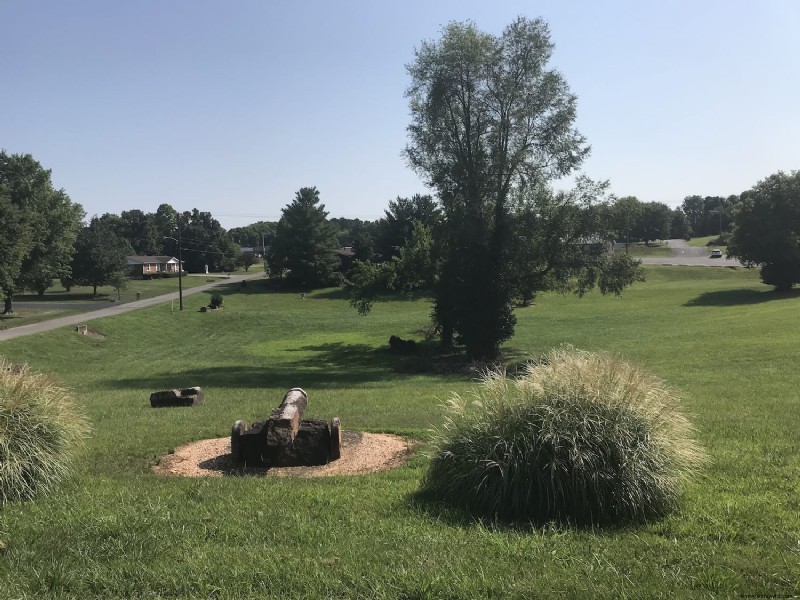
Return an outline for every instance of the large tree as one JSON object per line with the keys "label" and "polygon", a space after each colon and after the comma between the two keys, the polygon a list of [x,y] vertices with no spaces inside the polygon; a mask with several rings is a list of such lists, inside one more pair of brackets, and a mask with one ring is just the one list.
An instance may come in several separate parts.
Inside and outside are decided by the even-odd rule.
{"label": "large tree", "polygon": [[271,272],[285,277],[290,285],[304,287],[318,287],[332,283],[338,260],[334,253],[337,243],[334,227],[328,222],[324,204],[320,204],[319,191],[314,187],[304,187],[297,192],[293,201],[282,210],[282,216],[277,226],[276,233],[268,255],[268,259]]}
{"label": "large tree", "polygon": [[633,196],[625,196],[617,199],[611,207],[611,215],[616,234],[625,241],[626,253],[629,251],[629,246],[632,234],[636,240],[634,232],[638,229],[644,212],[644,207],[643,203]]}
{"label": "large tree", "polygon": [[72,264],[72,281],[77,285],[93,286],[93,295],[97,296],[97,286],[112,284],[119,288],[119,282],[123,281],[127,268],[126,256],[132,253],[130,245],[126,239],[116,233],[108,220],[93,218],[88,226],[81,229],[77,236]]}
{"label": "large tree", "polygon": [[742,194],[741,201],[734,212],[734,229],[728,248],[728,255],[737,258],[748,267],[760,267],[761,280],[766,284],[774,286],[779,291],[789,290],[800,281],[800,188],[800,170],[789,173],[779,172],[770,176],[757,184],[749,191]]}
{"label": "large tree", "polygon": [[[180,227],[182,257],[187,271],[199,273],[204,272],[206,265],[212,271],[229,271],[234,269],[240,249],[217,220],[208,212],[200,211],[195,208],[191,212],[186,211],[179,215],[177,221]],[[179,255],[176,239],[178,233],[176,228],[164,241],[164,247],[165,253],[174,256]]]}
{"label": "large tree", "polygon": [[4,298],[4,313],[13,313],[13,296],[16,291],[27,289],[41,292],[48,287],[53,278],[68,276],[73,244],[84,213],[80,205],[72,203],[65,192],[54,188],[51,181],[51,171],[44,169],[31,155],[9,155],[0,150],[0,238],[4,238],[0,245],[0,284]]}
{"label": "large tree", "polygon": [[549,180],[570,174],[590,152],[582,135],[574,127],[576,100],[560,73],[547,67],[553,50],[547,25],[541,20],[516,19],[498,37],[479,31],[473,23],[452,22],[444,28],[441,40],[423,43],[415,54],[415,61],[407,67],[412,81],[407,91],[412,118],[406,155],[412,167],[438,192],[445,218],[444,235],[447,248],[435,292],[434,314],[446,343],[456,335],[472,358],[494,358],[502,342],[512,336],[515,322],[511,304],[513,288],[509,269],[512,231],[510,199],[513,190],[545,185]]}
{"label": "large tree", "polygon": [[651,241],[668,239],[670,235],[670,227],[672,219],[672,209],[664,203],[656,202],[643,203],[643,210],[637,226],[634,229],[634,236],[648,243]]}

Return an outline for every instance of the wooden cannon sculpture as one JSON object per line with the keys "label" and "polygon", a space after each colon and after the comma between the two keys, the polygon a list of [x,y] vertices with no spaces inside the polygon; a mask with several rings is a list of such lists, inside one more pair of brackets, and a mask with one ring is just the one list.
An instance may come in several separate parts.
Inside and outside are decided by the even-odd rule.
{"label": "wooden cannon sculpture", "polygon": [[234,423],[231,433],[231,453],[235,463],[246,466],[273,467],[313,466],[326,464],[341,457],[341,424],[338,417],[334,418],[329,426],[327,420],[303,420],[302,417],[308,403],[307,393],[300,388],[293,388],[286,393],[280,405],[274,409],[267,420],[255,422],[250,428],[244,420],[239,420]]}

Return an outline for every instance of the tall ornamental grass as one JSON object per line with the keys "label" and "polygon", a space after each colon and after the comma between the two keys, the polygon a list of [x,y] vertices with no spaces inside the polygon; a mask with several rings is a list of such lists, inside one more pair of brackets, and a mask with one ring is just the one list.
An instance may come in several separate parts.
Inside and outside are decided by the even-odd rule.
{"label": "tall ornamental grass", "polygon": [[434,456],[423,483],[423,493],[466,509],[476,515],[505,520],[599,525],[641,520],[666,514],[677,505],[684,482],[699,470],[706,456],[694,438],[694,427],[679,409],[679,397],[664,382],[614,357],[561,348],[550,353],[538,364],[531,363],[520,378],[512,379],[503,374],[487,373],[469,401],[456,395],[449,400],[444,426],[434,434]]}
{"label": "tall ornamental grass", "polygon": [[88,424],[84,416],[78,411],[68,390],[57,385],[47,376],[33,373],[25,366],[13,365],[0,357],[0,505],[9,502],[26,500],[49,493],[68,475],[74,454],[88,430]]}

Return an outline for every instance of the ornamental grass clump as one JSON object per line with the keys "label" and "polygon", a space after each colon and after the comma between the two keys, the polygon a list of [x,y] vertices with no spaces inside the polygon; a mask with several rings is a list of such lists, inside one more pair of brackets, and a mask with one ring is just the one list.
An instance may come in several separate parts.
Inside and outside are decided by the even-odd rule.
{"label": "ornamental grass clump", "polygon": [[88,424],[84,416],[78,411],[68,390],[57,385],[47,376],[33,373],[25,366],[13,365],[0,357],[0,505],[10,502],[26,500],[49,493],[68,475],[74,454],[88,430]]}
{"label": "ornamental grass clump", "polygon": [[679,398],[664,382],[614,357],[567,349],[552,350],[539,364],[530,364],[520,378],[512,379],[503,374],[487,373],[469,401],[455,395],[448,403],[444,426],[434,434],[434,456],[423,483],[423,494],[464,508],[477,516],[541,524],[554,521],[566,524],[597,525],[634,521],[660,516],[675,508],[685,481],[701,468],[706,455],[695,440],[693,424],[679,411]]}

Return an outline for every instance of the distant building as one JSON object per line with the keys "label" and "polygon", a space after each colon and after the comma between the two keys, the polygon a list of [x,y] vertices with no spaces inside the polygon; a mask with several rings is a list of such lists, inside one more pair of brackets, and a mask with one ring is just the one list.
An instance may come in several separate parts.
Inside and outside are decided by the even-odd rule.
{"label": "distant building", "polygon": [[345,246],[334,250],[335,254],[339,257],[340,261],[340,268],[341,272],[346,273],[352,268],[355,254],[354,249],[350,246]]}
{"label": "distant building", "polygon": [[127,256],[127,263],[130,270],[130,277],[139,279],[146,278],[159,277],[165,274],[177,274],[179,271],[179,262],[177,258],[169,256],[140,256]]}

